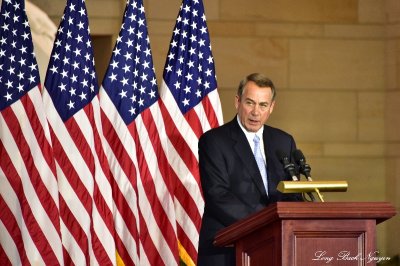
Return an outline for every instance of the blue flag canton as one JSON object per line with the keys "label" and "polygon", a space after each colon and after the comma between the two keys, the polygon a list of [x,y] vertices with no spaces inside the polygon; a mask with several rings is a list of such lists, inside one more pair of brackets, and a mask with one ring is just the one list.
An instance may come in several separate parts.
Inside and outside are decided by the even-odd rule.
{"label": "blue flag canton", "polygon": [[93,51],[90,36],[87,13],[85,4],[83,0],[68,0],[57,34],[46,75],[45,83],[45,87],[49,93],[58,112],[64,122],[84,107],[96,96],[99,90],[94,64]]}
{"label": "blue flag canton", "polygon": [[178,15],[172,38],[164,71],[163,78],[174,97],[183,115],[199,103],[207,94],[217,88],[214,63],[204,10],[202,2],[198,0],[184,0]]}
{"label": "blue flag canton", "polygon": [[130,124],[141,112],[157,101],[159,97],[150,46],[144,8],[141,0],[137,1],[131,0],[127,2],[121,29],[116,44],[114,48],[112,57],[103,81],[104,88],[116,107],[120,115],[126,124]]}
{"label": "blue flag canton", "polygon": [[34,53],[31,32],[26,14],[24,5],[20,3],[22,1],[3,0],[0,16],[0,111],[6,108],[17,101],[31,89],[38,85],[40,81],[38,67]]}

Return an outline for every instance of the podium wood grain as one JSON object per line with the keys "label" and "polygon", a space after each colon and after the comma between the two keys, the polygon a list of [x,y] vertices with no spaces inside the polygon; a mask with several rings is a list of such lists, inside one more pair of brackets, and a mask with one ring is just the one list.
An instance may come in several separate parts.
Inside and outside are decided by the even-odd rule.
{"label": "podium wood grain", "polygon": [[[273,204],[261,211],[222,230],[217,234],[214,244],[218,246],[235,246],[237,265],[249,265],[253,266],[264,265],[302,266],[319,265],[366,265],[369,255],[379,256],[376,252],[376,225],[396,215],[396,209],[388,202],[280,202]],[[369,261],[368,265],[377,265]]]}

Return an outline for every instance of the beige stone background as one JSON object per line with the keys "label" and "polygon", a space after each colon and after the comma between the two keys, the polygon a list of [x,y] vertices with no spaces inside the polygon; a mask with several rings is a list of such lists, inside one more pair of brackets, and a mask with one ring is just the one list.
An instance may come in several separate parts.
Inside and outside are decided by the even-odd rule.
{"label": "beige stone background", "polygon": [[[269,122],[273,126],[280,127],[293,135],[312,168],[312,175],[315,180],[348,180],[349,187],[347,193],[324,193],[325,201],[389,201],[400,211],[400,0],[204,0],[204,2],[218,78],[218,82],[225,122],[235,115],[233,101],[237,84],[241,78],[252,72],[266,73],[275,83],[278,89],[278,96],[275,110]],[[125,0],[86,0],[94,44],[97,69],[101,80],[109,60],[120,25],[125,4]],[[162,72],[174,24],[181,0],[144,0],[154,61],[159,84],[162,78]],[[381,256],[394,256],[400,254],[400,220],[399,215],[378,226],[378,247]],[[66,0],[30,0],[46,12],[54,23],[58,25]]]}

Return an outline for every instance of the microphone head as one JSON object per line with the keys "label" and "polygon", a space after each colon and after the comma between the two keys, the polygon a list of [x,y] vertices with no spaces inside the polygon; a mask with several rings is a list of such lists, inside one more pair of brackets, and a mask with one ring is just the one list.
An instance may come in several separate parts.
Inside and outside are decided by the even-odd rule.
{"label": "microphone head", "polygon": [[281,150],[277,150],[276,153],[277,156],[282,163],[285,164],[289,163],[289,159],[287,155]]}
{"label": "microphone head", "polygon": [[311,168],[306,162],[306,160],[304,154],[300,151],[302,150],[297,149],[295,150],[294,150],[292,154],[296,163],[301,167],[299,167],[300,172],[307,176],[308,179],[311,175],[310,174]]}
{"label": "microphone head", "polygon": [[284,171],[289,174],[291,178],[295,181],[298,181],[298,179],[296,175],[296,169],[294,164],[290,162],[290,160],[287,154],[280,150],[278,150],[277,149],[276,154],[283,165]]}
{"label": "microphone head", "polygon": [[306,160],[304,155],[301,150],[297,149],[293,151],[293,154],[292,154],[296,162],[300,163],[301,162],[305,163]]}

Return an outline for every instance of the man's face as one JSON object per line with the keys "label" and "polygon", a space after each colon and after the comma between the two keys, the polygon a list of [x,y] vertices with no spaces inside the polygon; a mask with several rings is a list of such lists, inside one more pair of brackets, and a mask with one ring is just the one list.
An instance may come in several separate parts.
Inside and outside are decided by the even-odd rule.
{"label": "man's face", "polygon": [[267,87],[260,87],[256,85],[253,81],[249,81],[245,86],[242,96],[236,96],[235,106],[240,120],[243,126],[247,131],[252,132],[256,132],[265,124],[273,110],[274,104],[275,103],[272,99],[272,92],[271,88]]}

